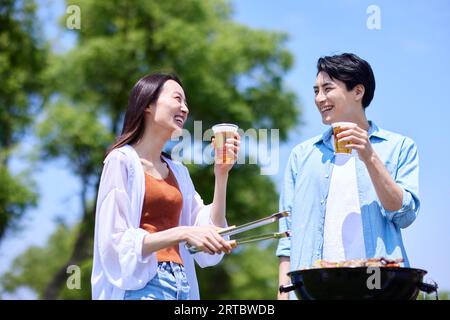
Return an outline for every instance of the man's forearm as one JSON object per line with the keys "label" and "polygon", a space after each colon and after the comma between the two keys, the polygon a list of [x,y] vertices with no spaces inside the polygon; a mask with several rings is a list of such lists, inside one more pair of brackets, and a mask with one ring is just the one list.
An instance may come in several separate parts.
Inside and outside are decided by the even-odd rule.
{"label": "man's forearm", "polygon": [[378,197],[382,204],[385,210],[391,211],[395,211],[399,210],[402,206],[403,196],[403,192],[400,186],[398,186],[391,176],[386,168],[375,152],[374,151],[372,155],[365,163],[366,167],[368,171]]}
{"label": "man's forearm", "polygon": [[[290,283],[290,279],[288,275],[287,274],[290,270],[290,257],[281,256],[279,262],[279,285],[285,285]],[[281,300],[287,300],[288,298],[288,293],[282,293],[278,292],[278,299]]]}

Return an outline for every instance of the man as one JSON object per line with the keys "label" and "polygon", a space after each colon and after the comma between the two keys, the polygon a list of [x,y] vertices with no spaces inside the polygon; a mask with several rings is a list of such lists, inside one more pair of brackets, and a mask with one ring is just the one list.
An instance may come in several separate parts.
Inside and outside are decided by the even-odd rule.
{"label": "man", "polygon": [[[360,258],[373,258],[404,259],[404,265],[409,266],[401,235],[401,229],[410,225],[415,219],[419,209],[418,186],[418,156],[415,144],[411,139],[382,129],[366,118],[365,111],[374,97],[375,81],[371,67],[367,62],[354,54],[344,53],[318,59],[316,83],[314,87],[316,105],[322,117],[322,122],[330,127],[325,133],[299,144],[292,150],[285,173],[283,190],[280,199],[280,210],[289,210],[291,215],[280,220],[280,231],[291,230],[292,236],[280,240],[276,253],[280,260],[279,271],[279,285],[291,283],[286,272],[311,267],[314,261],[322,259],[336,262]],[[335,154],[333,130],[330,125],[337,122],[352,122],[341,127],[343,131],[336,136],[340,144],[352,149],[352,155]],[[289,295],[279,293],[278,299],[287,299]],[[296,298],[291,292],[290,298]]]}

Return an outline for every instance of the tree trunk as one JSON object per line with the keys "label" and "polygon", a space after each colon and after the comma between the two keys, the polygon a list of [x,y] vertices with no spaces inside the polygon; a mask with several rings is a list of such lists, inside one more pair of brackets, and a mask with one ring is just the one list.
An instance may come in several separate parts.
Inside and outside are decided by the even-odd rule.
{"label": "tree trunk", "polygon": [[[80,225],[80,229],[71,256],[65,265],[63,265],[53,277],[47,286],[45,290],[43,298],[47,300],[56,300],[64,284],[68,277],[67,268],[71,265],[79,265],[86,259],[92,256],[92,241],[94,233],[95,211],[95,204],[93,209],[86,205],[86,199],[84,199],[83,210],[83,216]],[[96,200],[98,195],[98,187],[100,182],[100,178],[99,176],[96,186],[97,193],[96,194]],[[86,192],[82,191],[82,198],[86,196]]]}

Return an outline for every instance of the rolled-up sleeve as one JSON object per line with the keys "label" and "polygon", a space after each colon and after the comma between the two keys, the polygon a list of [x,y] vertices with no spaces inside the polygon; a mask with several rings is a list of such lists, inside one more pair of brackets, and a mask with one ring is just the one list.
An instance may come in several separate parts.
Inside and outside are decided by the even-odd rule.
{"label": "rolled-up sleeve", "polygon": [[395,180],[397,184],[401,187],[403,192],[402,207],[396,211],[388,211],[383,208],[385,216],[396,225],[400,228],[405,228],[412,224],[416,218],[420,208],[419,191],[419,158],[417,148],[415,144],[411,139],[405,138],[403,142],[399,157]]}
{"label": "rolled-up sleeve", "polygon": [[[295,150],[291,152],[285,172],[284,177],[283,184],[283,188],[280,196],[279,205],[279,211],[289,211],[289,216],[279,219],[279,232],[291,231],[291,219],[292,205],[294,196],[295,188],[295,181],[297,174],[297,165],[296,161]],[[290,256],[291,241],[290,237],[280,239],[277,247],[276,254],[278,256]]]}

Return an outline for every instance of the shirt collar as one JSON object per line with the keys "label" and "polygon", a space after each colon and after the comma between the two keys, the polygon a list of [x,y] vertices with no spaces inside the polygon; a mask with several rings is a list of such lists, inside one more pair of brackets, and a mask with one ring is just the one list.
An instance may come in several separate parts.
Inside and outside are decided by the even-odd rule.
{"label": "shirt collar", "polygon": [[[369,128],[368,132],[369,138],[374,137],[381,138],[379,139],[387,140],[388,138],[386,132],[382,129],[379,128],[373,121],[369,120]],[[330,139],[331,139],[332,134],[332,130],[331,126],[321,135],[317,136],[313,142],[315,144],[319,143],[320,142],[327,143],[331,143]]]}
{"label": "shirt collar", "polygon": [[384,140],[388,140],[388,136],[386,132],[382,129],[377,126],[373,121],[369,121],[370,126],[368,132],[369,138],[373,136]]}

